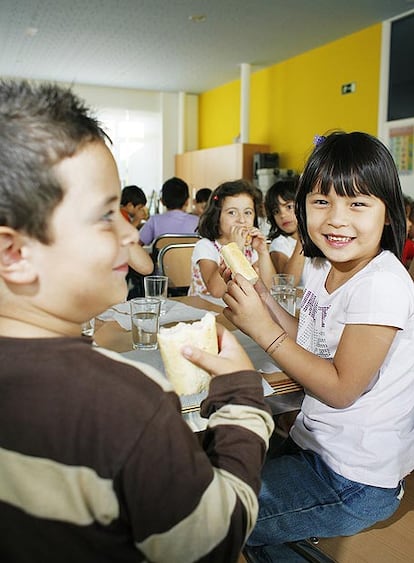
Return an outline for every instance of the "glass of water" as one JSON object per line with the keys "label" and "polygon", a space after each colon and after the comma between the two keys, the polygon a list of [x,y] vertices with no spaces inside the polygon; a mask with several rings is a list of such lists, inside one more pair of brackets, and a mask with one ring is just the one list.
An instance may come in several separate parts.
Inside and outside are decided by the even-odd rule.
{"label": "glass of water", "polygon": [[272,287],[275,286],[290,286],[294,287],[294,275],[292,274],[274,274],[272,278]]}
{"label": "glass of water", "polygon": [[166,303],[168,291],[168,277],[160,275],[152,275],[144,277],[144,285],[145,297],[155,297],[161,300],[161,309],[160,314],[163,315],[166,313]]}
{"label": "glass of water", "polygon": [[157,348],[157,336],[159,328],[159,322],[161,303],[160,299],[149,297],[143,297],[130,300],[131,321],[132,329],[132,344],[134,349],[147,350],[153,350]]}
{"label": "glass of water", "polygon": [[272,279],[272,287],[270,292],[275,300],[289,313],[294,316],[296,312],[296,288],[294,287],[295,277],[291,274],[275,274]]}
{"label": "glass of water", "polygon": [[296,288],[291,285],[272,285],[270,292],[274,299],[292,315],[295,316],[296,308]]}

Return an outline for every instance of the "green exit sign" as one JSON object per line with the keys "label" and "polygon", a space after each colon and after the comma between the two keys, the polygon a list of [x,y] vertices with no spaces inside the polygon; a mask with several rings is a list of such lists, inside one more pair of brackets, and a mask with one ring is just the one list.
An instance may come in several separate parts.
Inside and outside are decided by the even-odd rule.
{"label": "green exit sign", "polygon": [[343,84],[341,87],[341,91],[342,95],[353,93],[356,91],[356,83],[354,82],[350,82],[352,83]]}

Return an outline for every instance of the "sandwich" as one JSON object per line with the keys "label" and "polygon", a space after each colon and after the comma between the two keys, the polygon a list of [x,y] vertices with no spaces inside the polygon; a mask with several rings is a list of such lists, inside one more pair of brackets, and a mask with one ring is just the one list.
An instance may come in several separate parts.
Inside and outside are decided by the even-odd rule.
{"label": "sandwich", "polygon": [[221,253],[227,266],[231,271],[233,276],[238,273],[244,276],[247,280],[253,284],[257,282],[259,276],[247,259],[236,243],[232,242],[221,247]]}
{"label": "sandwich", "polygon": [[218,347],[215,316],[211,313],[207,313],[199,322],[187,323],[180,322],[176,325],[170,328],[161,327],[158,336],[158,342],[167,377],[171,382],[177,394],[182,395],[187,395],[199,393],[207,389],[210,381],[210,375],[204,370],[196,366],[188,360],[181,354],[181,350],[184,345],[189,344],[199,348],[212,354],[218,354]]}

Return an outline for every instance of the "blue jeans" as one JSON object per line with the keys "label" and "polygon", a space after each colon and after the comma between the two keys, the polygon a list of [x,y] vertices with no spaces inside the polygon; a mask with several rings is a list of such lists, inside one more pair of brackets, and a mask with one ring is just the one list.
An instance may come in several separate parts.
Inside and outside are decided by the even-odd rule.
{"label": "blue jeans", "polygon": [[331,537],[352,535],[374,524],[391,516],[399,506],[401,486],[391,489],[370,486],[351,481],[333,472],[322,460],[319,455],[307,450],[300,450],[292,440],[288,439],[283,453],[266,461],[262,474],[262,485],[259,498],[259,511],[257,523],[247,543],[251,546],[270,546],[312,537]]}

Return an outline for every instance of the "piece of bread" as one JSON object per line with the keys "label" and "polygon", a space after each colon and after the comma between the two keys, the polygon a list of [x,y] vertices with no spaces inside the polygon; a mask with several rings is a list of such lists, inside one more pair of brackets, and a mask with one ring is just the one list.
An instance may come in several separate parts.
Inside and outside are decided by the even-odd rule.
{"label": "piece of bread", "polygon": [[244,276],[247,280],[253,284],[257,282],[259,276],[242,252],[236,243],[232,242],[221,247],[221,253],[226,264],[231,271],[233,276],[238,273]]}
{"label": "piece of bread", "polygon": [[167,377],[171,382],[177,394],[182,395],[187,395],[199,393],[208,388],[210,380],[210,375],[204,370],[196,366],[185,358],[181,353],[182,346],[190,344],[212,354],[218,354],[218,347],[215,317],[212,313],[208,313],[199,321],[191,323],[185,323],[181,322],[170,328],[161,327],[158,336],[158,342]]}

